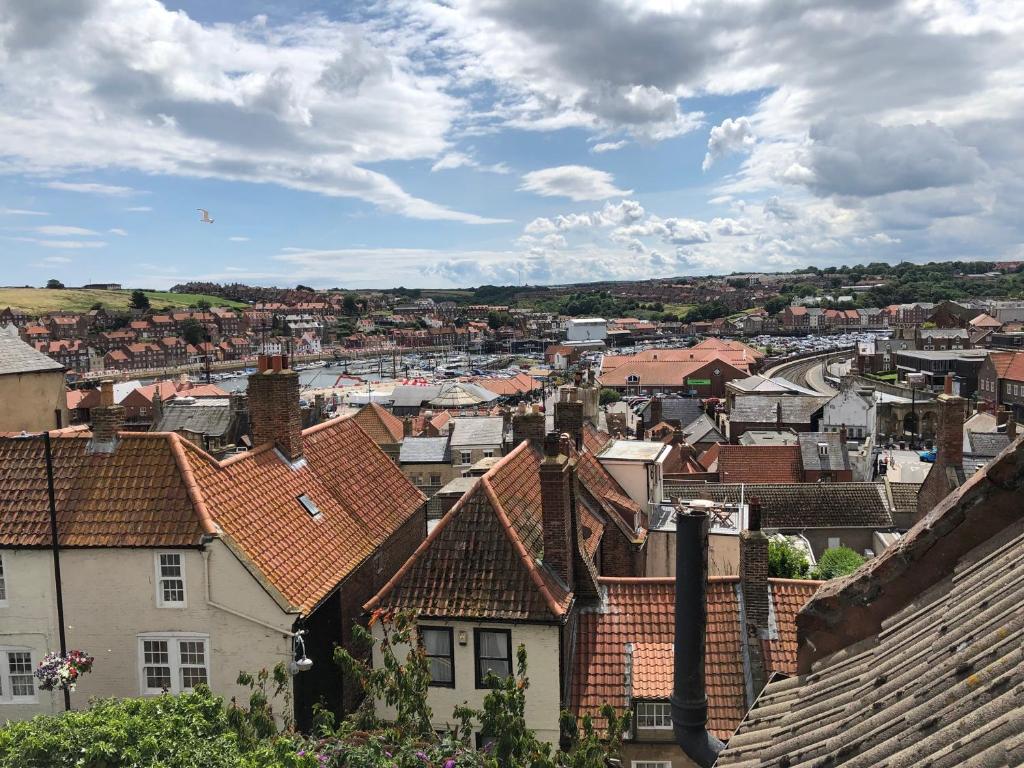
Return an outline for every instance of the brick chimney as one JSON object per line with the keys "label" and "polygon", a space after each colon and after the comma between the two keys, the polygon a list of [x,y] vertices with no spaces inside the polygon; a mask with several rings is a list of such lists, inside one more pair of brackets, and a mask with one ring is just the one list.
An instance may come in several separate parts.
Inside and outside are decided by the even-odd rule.
{"label": "brick chimney", "polygon": [[663,401],[661,397],[656,394],[653,394],[648,407],[647,414],[644,425],[644,432],[648,431],[663,420]]}
{"label": "brick chimney", "polygon": [[1015,440],[1017,436],[1017,424],[1015,416],[1013,412],[1010,412],[1006,422],[1006,433],[1011,442]]}
{"label": "brick chimney", "polygon": [[539,407],[528,408],[525,404],[520,404],[517,409],[512,419],[513,445],[517,445],[524,440],[529,440],[540,446],[545,436],[545,415],[539,411]]}
{"label": "brick chimney", "polygon": [[248,382],[248,404],[254,447],[272,442],[291,463],[302,458],[301,412],[299,401],[299,374],[288,367],[288,357],[284,355],[262,356],[258,358],[258,371],[250,376]]}
{"label": "brick chimney", "polygon": [[409,437],[413,436],[414,429],[414,425],[412,417],[407,416],[403,418],[403,437]]}
{"label": "brick chimney", "polygon": [[945,392],[937,397],[939,413],[936,441],[936,459],[919,490],[918,496],[917,519],[921,518],[959,486],[960,480],[963,476],[963,431],[966,401],[964,398],[951,394],[952,384],[952,377],[947,375]]}
{"label": "brick chimney", "polygon": [[740,533],[740,579],[745,621],[745,636],[754,688],[754,696],[758,695],[767,682],[768,672],[764,651],[765,644],[769,638],[769,609],[770,597],[768,579],[768,556],[769,540],[761,529],[761,505],[759,499],[750,499],[748,506],[748,527]]}
{"label": "brick chimney", "polygon": [[584,403],[577,398],[578,388],[560,388],[559,393],[560,399],[554,403],[554,425],[557,432],[569,435],[575,446],[579,448],[582,442],[582,431],[584,419]]}
{"label": "brick chimney", "polygon": [[543,541],[543,562],[569,589],[573,588],[574,540],[574,530],[572,503],[572,485],[573,473],[572,464],[568,456],[561,452],[561,434],[556,430],[545,435],[543,442],[544,456],[539,469],[541,490]]}
{"label": "brick chimney", "polygon": [[92,408],[90,414],[92,434],[89,450],[94,453],[112,453],[116,448],[118,441],[118,433],[124,424],[125,410],[123,406],[114,403],[113,380],[104,380],[100,386],[100,406]]}
{"label": "brick chimney", "polygon": [[152,423],[154,426],[161,420],[163,411],[162,400],[159,389],[159,383],[153,393],[152,404]]}

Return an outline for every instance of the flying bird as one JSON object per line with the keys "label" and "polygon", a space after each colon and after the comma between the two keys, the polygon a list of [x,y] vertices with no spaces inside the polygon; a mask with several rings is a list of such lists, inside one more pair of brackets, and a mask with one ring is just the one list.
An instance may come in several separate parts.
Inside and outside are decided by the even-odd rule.
{"label": "flying bird", "polygon": [[200,208],[196,211],[200,211],[202,215],[200,219],[201,223],[207,223],[211,224],[214,223],[214,219],[210,217],[208,210]]}

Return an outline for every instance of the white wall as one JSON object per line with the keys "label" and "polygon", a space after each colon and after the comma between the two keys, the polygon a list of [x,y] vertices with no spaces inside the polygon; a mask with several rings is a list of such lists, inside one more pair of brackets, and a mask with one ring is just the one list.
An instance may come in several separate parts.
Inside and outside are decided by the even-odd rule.
{"label": "white wall", "polygon": [[[425,619],[421,622],[424,626],[452,627],[453,633],[455,688],[430,687],[429,702],[433,715],[433,726],[439,730],[456,723],[452,716],[455,706],[467,703],[473,708],[482,709],[487,690],[476,688],[475,673],[474,628],[488,628],[510,630],[513,662],[515,668],[516,650],[521,643],[527,651],[527,676],[530,684],[526,694],[526,726],[535,731],[538,738],[557,746],[559,735],[560,688],[559,660],[559,627],[554,625],[484,623],[458,621],[437,621]],[[383,634],[379,622],[373,629],[375,643],[373,653],[374,664],[378,667],[383,663],[379,646]],[[386,720],[396,717],[395,709],[377,700],[376,707],[378,716]],[[400,660],[404,660],[408,647],[397,647],[396,653]],[[460,632],[464,632],[466,641],[464,645],[459,642]]]}
{"label": "white wall", "polygon": [[592,322],[587,322],[576,320],[570,320],[566,329],[566,341],[575,341],[604,340],[607,336],[607,323],[603,320],[596,320]]}
{"label": "white wall", "polygon": [[[84,650],[96,658],[93,672],[85,676],[72,696],[72,706],[84,709],[92,696],[140,696],[139,633],[194,633],[208,635],[210,684],[214,691],[228,698],[245,692],[234,683],[240,671],[255,672],[291,658],[289,634],[295,615],[286,614],[256,582],[221,541],[214,541],[205,550],[99,549],[62,549],[61,561],[67,644],[69,649]],[[32,649],[34,665],[46,652],[59,649],[51,552],[47,550],[4,550],[9,606],[0,609],[0,645],[22,645]],[[155,554],[163,550],[182,553],[186,580],[186,606],[182,608],[157,608]],[[38,692],[36,704],[0,704],[0,721],[25,718],[38,713],[59,711],[63,707],[61,694]],[[207,604],[204,556],[209,557],[210,600],[251,618],[245,618]]]}

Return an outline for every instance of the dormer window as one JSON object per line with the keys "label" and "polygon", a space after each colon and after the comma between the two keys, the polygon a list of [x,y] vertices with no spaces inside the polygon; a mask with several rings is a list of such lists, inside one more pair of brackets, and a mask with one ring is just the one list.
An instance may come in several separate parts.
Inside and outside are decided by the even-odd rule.
{"label": "dormer window", "polygon": [[306,494],[302,494],[297,497],[298,501],[312,519],[317,520],[322,516],[322,513],[310,497]]}

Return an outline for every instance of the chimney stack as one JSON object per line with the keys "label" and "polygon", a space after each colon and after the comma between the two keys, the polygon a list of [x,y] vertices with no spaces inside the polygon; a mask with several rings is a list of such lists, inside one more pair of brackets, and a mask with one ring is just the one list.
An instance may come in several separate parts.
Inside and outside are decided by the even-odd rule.
{"label": "chimney stack", "polygon": [[160,392],[159,384],[157,384],[153,394],[152,403],[152,412],[153,416],[152,423],[154,426],[161,420],[163,408],[162,407],[162,398]]}
{"label": "chimney stack", "polygon": [[[938,396],[936,400],[939,407],[939,414],[935,445],[936,451],[936,458],[918,492],[917,519],[920,519],[957,487],[963,474],[963,431],[966,400],[959,396],[943,393]],[[946,388],[951,390],[951,376],[947,376]]]}
{"label": "chimney stack", "polygon": [[539,446],[545,438],[545,415],[540,412],[538,407],[528,408],[525,404],[520,404],[512,419],[513,444],[517,445],[524,440],[529,440]]}
{"label": "chimney stack", "polygon": [[644,425],[644,432],[648,431],[663,420],[663,399],[657,394],[653,394],[648,407],[648,415]]}
{"label": "chimney stack", "polygon": [[289,461],[294,463],[302,457],[301,411],[299,401],[299,376],[297,372],[289,368],[287,355],[261,355],[258,359],[258,370],[248,379],[248,402],[254,447],[269,443],[274,444]]}
{"label": "chimney stack", "polygon": [[689,758],[701,768],[710,768],[725,745],[706,730],[708,718],[705,680],[706,596],[709,521],[705,506],[711,503],[698,501],[676,514],[676,559],[674,645],[674,680],[671,707],[674,734],[677,742]]}
{"label": "chimney stack", "polygon": [[407,416],[403,418],[403,437],[409,437],[413,436],[414,429],[414,425],[413,420],[411,416]]}
{"label": "chimney stack", "polygon": [[123,406],[114,403],[113,380],[103,380],[100,387],[100,406],[93,408],[90,413],[92,435],[89,450],[94,453],[111,453],[115,450],[118,440],[118,433],[124,424],[125,410]]}
{"label": "chimney stack", "polygon": [[543,562],[570,590],[573,586],[574,541],[572,499],[572,464],[568,456],[561,452],[561,433],[553,431],[544,436],[543,442],[544,456],[539,469],[541,490],[543,541]]}
{"label": "chimney stack", "polygon": [[753,685],[753,696],[757,696],[767,683],[768,673],[764,650],[764,646],[769,636],[769,610],[770,596],[768,578],[768,559],[769,539],[761,529],[761,503],[755,498],[750,500],[748,507],[748,526],[740,535],[740,580],[746,626],[745,631]]}
{"label": "chimney stack", "polygon": [[557,432],[569,435],[575,446],[579,448],[582,443],[582,431],[584,419],[584,405],[577,395],[579,390],[575,388],[564,387],[559,389],[559,398],[554,404],[554,427]]}
{"label": "chimney stack", "polygon": [[1014,413],[1010,411],[1006,423],[1006,433],[1011,442],[1015,440],[1017,436],[1017,424]]}

